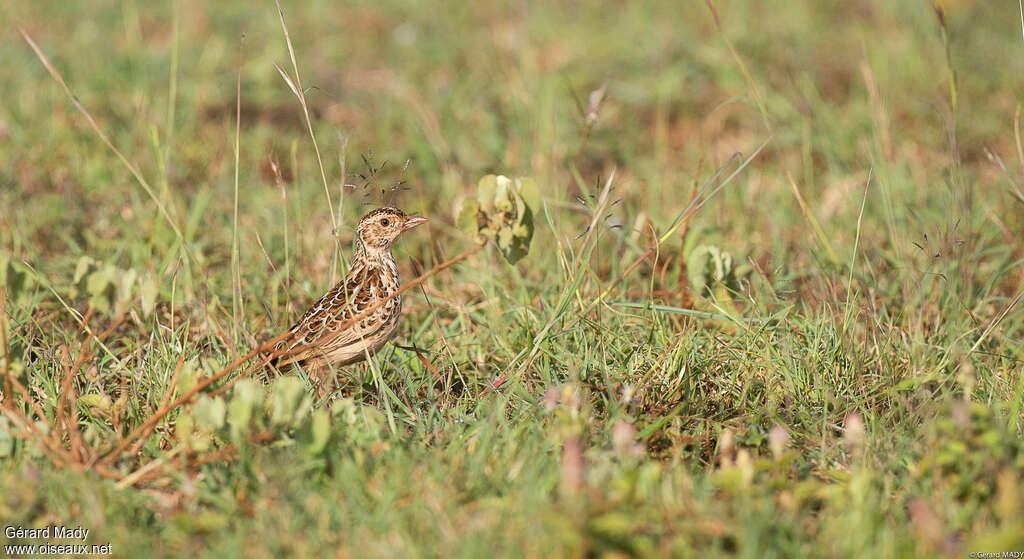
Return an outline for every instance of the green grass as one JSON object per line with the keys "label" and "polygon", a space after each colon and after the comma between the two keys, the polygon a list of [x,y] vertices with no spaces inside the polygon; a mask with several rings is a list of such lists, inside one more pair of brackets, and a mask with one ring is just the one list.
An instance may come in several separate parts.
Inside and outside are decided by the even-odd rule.
{"label": "green grass", "polygon": [[[1,369],[27,391],[2,394],[0,425],[0,525],[88,527],[88,544],[111,543],[116,556],[606,556],[952,557],[1024,548],[1024,302],[1024,156],[1015,136],[1024,71],[1017,6],[947,0],[942,19],[927,2],[712,2],[695,2],[446,4],[283,2],[293,57],[274,4],[231,6],[187,0],[157,3],[99,1],[3,4],[0,55],[0,297],[6,334]],[[313,403],[307,380],[243,383],[170,412],[136,448],[106,456],[165,403],[285,328],[345,271],[357,216],[385,202],[432,217],[428,228],[401,240],[396,251],[405,281],[474,245],[455,225],[458,210],[486,173],[534,177],[543,191],[530,253],[512,266],[491,246],[408,291],[398,343],[423,353],[391,347],[341,375],[338,404]],[[125,161],[103,143],[17,29],[27,32]],[[732,262],[728,279],[708,285],[710,254]],[[694,188],[723,188],[688,214]],[[604,97],[588,120],[590,93],[604,87]]]}

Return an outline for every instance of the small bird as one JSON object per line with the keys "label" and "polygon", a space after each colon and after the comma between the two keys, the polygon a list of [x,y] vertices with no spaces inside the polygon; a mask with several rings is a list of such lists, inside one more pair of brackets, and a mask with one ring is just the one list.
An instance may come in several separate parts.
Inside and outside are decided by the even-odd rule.
{"label": "small bird", "polygon": [[[274,353],[284,353],[276,364],[278,368],[298,364],[318,382],[322,382],[324,373],[334,366],[343,366],[361,361],[381,349],[394,333],[401,313],[402,302],[400,296],[388,298],[399,290],[398,270],[391,248],[401,234],[427,221],[424,217],[409,215],[394,207],[383,207],[371,211],[360,219],[357,226],[357,241],[352,263],[347,275],[310,308],[289,330],[287,337],[276,345]],[[386,301],[365,317],[358,317],[386,298]]]}

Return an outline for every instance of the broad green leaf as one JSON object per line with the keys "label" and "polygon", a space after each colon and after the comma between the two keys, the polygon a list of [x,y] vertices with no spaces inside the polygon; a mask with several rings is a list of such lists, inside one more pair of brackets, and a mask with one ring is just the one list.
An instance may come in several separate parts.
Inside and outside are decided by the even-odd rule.
{"label": "broad green leaf", "polygon": [[386,424],[386,418],[381,411],[373,407],[359,404],[350,398],[335,400],[331,407],[331,414],[346,427],[343,431],[346,437],[359,441],[370,441],[379,439],[380,435]]}
{"label": "broad green leaf", "polygon": [[481,205],[475,199],[467,198],[464,202],[462,207],[456,219],[456,226],[462,231],[471,237],[475,237],[479,235],[478,218],[478,213]]}
{"label": "broad green leaf", "polygon": [[751,272],[749,265],[736,266],[732,255],[715,246],[699,245],[689,252],[686,258],[687,266],[687,273],[692,288],[699,293],[713,292],[717,286],[723,286],[737,292],[740,287],[740,280]]}
{"label": "broad green leaf", "polygon": [[144,316],[149,316],[154,310],[159,299],[159,285],[152,276],[148,276],[141,282],[140,289],[141,305]]}
{"label": "broad green leaf", "polygon": [[304,385],[292,419],[292,427],[299,427],[302,422],[308,418],[313,408],[313,399],[310,393],[306,391]]}
{"label": "broad green leaf", "polygon": [[198,400],[194,406],[191,414],[195,423],[196,427],[205,432],[212,432],[222,427],[225,423],[226,411],[226,405],[222,398],[212,398],[204,396]]}
{"label": "broad green leaf", "polygon": [[284,376],[276,379],[273,384],[271,399],[271,422],[275,425],[282,425],[292,421],[300,407],[302,397],[305,393],[305,388],[301,380],[293,376]]}
{"label": "broad green leaf", "polygon": [[128,270],[117,270],[116,275],[117,290],[115,304],[115,308],[121,304],[127,304],[132,298],[132,294],[138,274],[135,270],[130,269]]}
{"label": "broad green leaf", "polygon": [[486,214],[490,214],[495,210],[494,205],[495,194],[497,190],[497,176],[493,175],[486,175],[478,181],[477,190],[477,198],[481,211]]}
{"label": "broad green leaf", "polygon": [[85,427],[82,434],[83,439],[86,444],[93,448],[97,448],[100,445],[106,442],[103,435],[100,430],[94,422],[89,422]]}
{"label": "broad green leaf", "polygon": [[175,390],[177,398],[188,392],[196,386],[200,375],[200,371],[192,360],[184,364]]}
{"label": "broad green leaf", "polygon": [[94,264],[94,260],[88,256],[83,256],[78,259],[73,278],[73,283],[78,284]]}
{"label": "broad green leaf", "polygon": [[514,237],[514,232],[509,228],[504,228],[499,230],[497,236],[496,243],[503,253],[509,251],[513,245]]}
{"label": "broad green leaf", "polygon": [[101,417],[109,417],[113,403],[110,396],[93,393],[84,395],[78,398],[79,402],[89,408],[91,414]]}
{"label": "broad green leaf", "polygon": [[175,423],[175,433],[180,443],[188,446],[190,443],[194,429],[194,423],[190,413],[185,413],[180,414]]}
{"label": "broad green leaf", "polygon": [[261,409],[264,395],[262,388],[254,381],[250,379],[243,379],[236,384],[233,390],[232,398],[228,406],[228,423],[231,429],[231,437],[236,442],[240,441],[250,432],[254,409]]}
{"label": "broad green leaf", "polygon": [[475,216],[476,234],[484,238],[494,241],[503,255],[510,263],[514,263],[527,254],[534,230],[532,205],[538,205],[540,199],[539,188],[534,180],[526,178],[511,178],[504,176],[486,175],[477,184],[477,206],[467,203],[458,217],[459,226],[465,230],[471,229]]}
{"label": "broad green leaf", "polygon": [[109,313],[114,306],[116,294],[116,272],[112,265],[107,264],[101,268],[89,274],[86,278],[86,291],[90,295],[89,304],[98,311],[105,313]]}
{"label": "broad green leaf", "polygon": [[528,253],[534,230],[534,227],[531,210],[527,206],[519,224],[512,229],[511,241],[507,247],[502,249],[503,256],[512,264],[524,257]]}
{"label": "broad green leaf", "polygon": [[540,187],[535,180],[529,177],[523,177],[518,179],[519,187],[519,192],[526,205],[530,208],[536,210],[540,210],[541,200]]}
{"label": "broad green leaf", "polygon": [[330,437],[330,415],[326,409],[321,408],[314,411],[312,415],[311,430],[312,440],[308,447],[308,451],[313,454],[319,454],[324,450]]}

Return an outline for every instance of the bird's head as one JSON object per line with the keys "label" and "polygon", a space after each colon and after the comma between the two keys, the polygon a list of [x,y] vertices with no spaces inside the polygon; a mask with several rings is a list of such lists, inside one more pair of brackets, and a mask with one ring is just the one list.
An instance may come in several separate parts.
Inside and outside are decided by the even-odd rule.
{"label": "bird's head", "polygon": [[357,234],[364,248],[370,251],[388,250],[402,233],[427,221],[427,218],[405,214],[402,210],[392,207],[383,207],[371,211],[360,219],[357,226]]}

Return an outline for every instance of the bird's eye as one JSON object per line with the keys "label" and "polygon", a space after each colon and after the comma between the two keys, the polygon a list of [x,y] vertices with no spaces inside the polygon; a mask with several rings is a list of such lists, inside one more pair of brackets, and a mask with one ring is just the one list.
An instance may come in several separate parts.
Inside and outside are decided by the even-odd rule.
{"label": "bird's eye", "polygon": [[381,225],[386,227],[390,225],[390,221],[386,218],[381,221]]}

